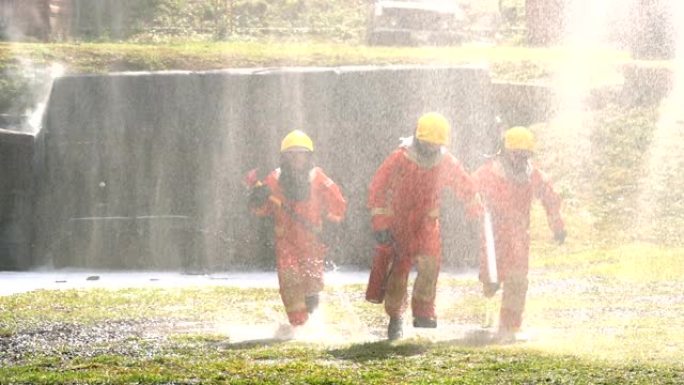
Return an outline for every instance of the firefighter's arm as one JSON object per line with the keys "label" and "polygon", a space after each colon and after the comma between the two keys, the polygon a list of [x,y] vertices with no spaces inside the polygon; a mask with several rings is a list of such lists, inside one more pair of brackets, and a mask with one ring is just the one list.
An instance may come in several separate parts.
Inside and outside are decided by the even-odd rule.
{"label": "firefighter's arm", "polygon": [[449,183],[448,184],[456,197],[463,203],[467,217],[471,220],[481,220],[483,213],[483,206],[477,188],[475,179],[468,175],[461,165],[454,159],[450,159],[451,165],[448,172]]}
{"label": "firefighter's arm", "polygon": [[560,245],[564,242],[566,235],[565,226],[560,212],[561,208],[562,200],[560,196],[553,188],[552,184],[544,174],[540,171],[535,169],[532,178],[534,193],[536,197],[540,200],[546,212],[549,226],[554,234],[554,238]]}
{"label": "firefighter's arm", "polygon": [[327,176],[321,171],[319,171],[320,184],[322,191],[322,195],[326,210],[326,220],[330,222],[339,223],[344,219],[347,207],[347,203],[338,185],[336,184]]}
{"label": "firefighter's arm", "polygon": [[377,232],[387,230],[391,225],[393,218],[393,214],[388,197],[391,193],[391,189],[392,179],[396,174],[402,154],[401,150],[396,150],[383,162],[376,172],[371,182],[369,190],[368,207],[371,211],[373,231]]}

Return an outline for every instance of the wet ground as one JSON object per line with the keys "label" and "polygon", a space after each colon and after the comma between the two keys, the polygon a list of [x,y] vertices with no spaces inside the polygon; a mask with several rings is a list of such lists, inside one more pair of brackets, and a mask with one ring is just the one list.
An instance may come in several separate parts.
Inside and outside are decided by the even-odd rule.
{"label": "wet ground", "polygon": [[[0,272],[0,296],[22,293],[40,289],[51,290],[101,288],[112,289],[153,287],[154,288],[208,286],[218,286],[252,288],[278,288],[277,276],[275,272],[220,272],[208,274],[184,274],[172,272],[156,272],[150,271],[136,272],[72,270],[59,270],[57,271],[8,272]],[[366,282],[368,273],[360,271],[349,271],[345,272],[326,272],[326,285],[344,285]]]}
{"label": "wet ground", "polygon": [[[277,276],[272,272],[238,273],[228,272],[205,275],[190,275],[162,272],[51,271],[47,272],[0,273],[0,294],[6,296],[41,289],[57,290],[75,288],[200,288],[200,297],[166,304],[179,309],[173,316],[137,316],[127,319],[99,318],[94,322],[71,322],[66,319],[32,316],[19,323],[0,317],[0,365],[16,365],[39,356],[66,359],[112,354],[135,358],[151,357],[159,353],[188,348],[204,351],[237,349],[274,343],[278,330],[286,321],[277,292],[271,291],[251,304],[247,298],[232,298],[223,294],[218,298],[203,298],[205,287],[277,288]],[[628,284],[598,278],[546,279],[538,277],[530,285],[526,318],[528,340],[521,344],[527,348],[557,353],[613,359],[623,357],[651,362],[677,362],[684,350],[684,308],[682,304],[681,283],[672,281]],[[328,288],[321,298],[321,308],[305,327],[294,333],[295,341],[330,345],[384,341],[387,321],[381,306],[364,303],[362,290],[350,285],[365,285],[368,273],[364,271],[327,272],[326,279]],[[405,338],[448,343],[464,346],[488,345],[491,331],[481,328],[482,315],[475,302],[480,296],[479,287],[470,271],[463,275],[443,273],[438,295],[439,328],[435,329],[416,329],[411,326],[410,313],[405,321]],[[60,297],[55,297],[58,303],[49,311],[82,314],[82,302],[61,305]],[[124,298],[142,309],[149,304]],[[225,308],[224,307],[241,306],[242,315]],[[203,308],[212,309],[209,313],[201,314]],[[219,301],[218,309],[211,303],[204,302]],[[448,278],[459,278],[449,284]]]}
{"label": "wet ground", "polygon": [[[277,276],[275,272],[218,272],[207,274],[187,274],[172,272],[138,271],[139,272],[84,270],[52,270],[50,271],[6,272],[0,271],[0,296],[23,293],[41,289],[48,290],[101,288],[108,289],[139,288],[156,288],[214,286],[251,288],[278,288]],[[366,284],[368,279],[368,271],[352,270],[326,271],[325,278],[326,287],[354,284]],[[441,278],[460,278],[470,276],[475,277],[475,271],[464,271],[451,273],[445,272],[441,273]]]}
{"label": "wet ground", "polygon": [[[183,348],[196,342],[184,340],[178,336],[200,335],[219,336],[215,342],[201,344],[203,349],[232,349],[247,346],[272,343],[282,338],[282,328],[287,324],[278,302],[273,312],[264,306],[265,317],[251,323],[244,321],[179,317],[100,320],[93,324],[41,320],[39,316],[28,324],[17,325],[17,330],[3,332],[0,321],[0,365],[15,365],[38,356],[49,356],[61,359],[112,354],[138,358],[153,356],[165,350]],[[7,296],[39,290],[93,289],[227,287],[276,289],[278,285],[275,272],[254,272],[250,273],[226,272],[201,275],[191,275],[167,272],[69,271],[19,272],[0,272],[0,295]],[[326,273],[326,287],[331,289],[322,294],[320,311],[314,314],[306,326],[288,336],[298,341],[331,345],[377,341],[385,339],[385,324],[369,324],[358,311],[356,302],[363,302],[361,293],[351,293],[333,288],[354,284],[366,285],[368,271],[334,271]],[[462,338],[472,329],[480,330],[478,325],[468,326],[443,324],[440,329],[415,331],[407,318],[405,336],[439,340]],[[348,316],[342,320],[337,318],[342,307]],[[454,278],[462,275],[445,273],[443,278]]]}

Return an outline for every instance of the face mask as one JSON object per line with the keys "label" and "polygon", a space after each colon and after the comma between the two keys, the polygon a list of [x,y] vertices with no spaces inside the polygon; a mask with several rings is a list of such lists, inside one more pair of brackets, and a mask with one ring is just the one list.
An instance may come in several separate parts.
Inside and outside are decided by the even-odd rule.
{"label": "face mask", "polygon": [[313,166],[310,154],[307,154],[307,158],[303,163],[299,163],[299,167],[293,167],[293,157],[284,156],[281,162],[281,174],[279,180],[281,187],[286,198],[295,201],[303,201],[308,199],[310,194],[310,188],[309,173]]}
{"label": "face mask", "polygon": [[511,178],[522,183],[528,181],[531,169],[530,159],[530,154],[522,152],[506,152],[503,164],[507,175]]}
{"label": "face mask", "polygon": [[434,163],[441,154],[441,146],[435,146],[421,142],[420,140],[415,140],[414,142],[416,153],[420,159],[421,163],[431,164]]}

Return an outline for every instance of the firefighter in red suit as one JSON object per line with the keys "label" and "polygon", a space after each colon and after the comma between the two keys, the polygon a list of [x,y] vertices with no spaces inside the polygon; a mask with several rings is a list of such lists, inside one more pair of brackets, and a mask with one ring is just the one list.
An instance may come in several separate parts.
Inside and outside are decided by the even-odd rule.
{"label": "firefighter in red suit", "polygon": [[[441,245],[439,219],[440,197],[443,190],[447,188],[463,203],[470,218],[478,218],[481,213],[481,207],[474,184],[457,159],[447,151],[451,129],[446,117],[433,112],[422,115],[418,121],[414,137],[391,153],[380,166],[371,182],[368,203],[372,216],[372,226],[377,244],[366,299],[375,303],[384,301],[386,313],[390,316],[388,328],[388,339],[393,340],[403,337],[402,316],[408,304],[407,293],[407,282],[410,269],[415,265],[417,269],[417,276],[412,294],[411,304],[414,327],[436,328],[435,298],[437,281],[441,262]],[[382,284],[386,290],[379,294],[373,290]],[[389,259],[390,264],[381,264]],[[382,274],[373,274],[380,269]]]}
{"label": "firefighter in red suit", "polygon": [[492,229],[498,279],[490,280],[486,262],[483,257],[480,266],[480,279],[483,284],[483,292],[486,297],[492,297],[499,288],[501,282],[503,286],[502,301],[499,318],[499,328],[498,337],[503,340],[512,341],[521,326],[528,285],[528,266],[530,242],[529,232],[531,203],[534,198],[539,199],[546,211],[548,223],[554,234],[555,240],[560,244],[564,242],[566,235],[562,218],[560,214],[561,199],[543,173],[529,162],[534,150],[534,136],[526,127],[514,127],[505,131],[503,137],[503,149],[500,154],[481,166],[473,175],[483,200],[485,209],[491,216]]}
{"label": "firefighter in red suit", "polygon": [[323,221],[338,223],[343,220],[346,208],[346,202],[338,186],[318,167],[313,166],[312,157],[314,148],[312,140],[302,131],[296,130],[289,133],[281,142],[281,167],[271,172],[263,182],[256,182],[250,196],[250,208],[258,216],[272,216],[274,220],[276,263],[281,297],[291,326],[295,327],[305,324],[309,316],[319,304],[319,293],[323,288],[324,258],[327,246],[320,240]]}

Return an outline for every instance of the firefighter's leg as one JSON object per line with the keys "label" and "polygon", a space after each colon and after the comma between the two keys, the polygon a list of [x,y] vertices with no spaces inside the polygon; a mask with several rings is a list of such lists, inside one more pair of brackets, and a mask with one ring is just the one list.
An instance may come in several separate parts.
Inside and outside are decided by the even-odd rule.
{"label": "firefighter's leg", "polygon": [[385,312],[391,317],[401,317],[405,311],[407,306],[407,286],[408,276],[411,269],[411,260],[408,258],[400,258],[393,266],[387,280],[385,299]]}
{"label": "firefighter's leg", "polygon": [[528,290],[528,281],[526,273],[518,273],[516,274],[509,274],[505,279],[503,283],[502,303],[501,305],[499,330],[503,332],[517,332],[520,328],[522,324],[522,318],[525,306],[527,290]]}
{"label": "firefighter's leg", "polygon": [[278,268],[278,274],[281,298],[283,302],[290,324],[294,326],[304,325],[308,318],[308,314],[305,302],[305,292],[301,274],[295,266],[284,266]]}
{"label": "firefighter's leg", "polygon": [[386,284],[385,301],[385,311],[390,317],[387,335],[389,340],[396,340],[403,337],[403,320],[402,316],[407,306],[407,285],[408,277],[412,264],[410,258],[401,258],[392,265]]}
{"label": "firefighter's leg", "polygon": [[419,255],[417,258],[417,275],[412,295],[412,311],[414,319],[414,327],[436,327],[435,299],[437,282],[440,268],[439,257],[435,256]]}
{"label": "firefighter's leg", "polygon": [[437,282],[440,268],[441,258],[441,243],[439,225],[436,216],[422,224],[416,235],[415,242],[417,273],[412,296],[412,309],[414,320],[414,327],[427,327],[432,328],[436,327],[435,299]]}
{"label": "firefighter's leg", "polygon": [[394,249],[391,245],[378,244],[376,245],[365,295],[365,299],[372,303],[379,304],[383,302],[385,297],[386,283],[386,278],[388,273],[395,258]]}
{"label": "firefighter's leg", "polygon": [[313,313],[317,308],[319,304],[319,293],[324,289],[324,255],[317,256],[305,259],[301,264],[302,280],[303,289],[305,297],[305,305],[309,314]]}

